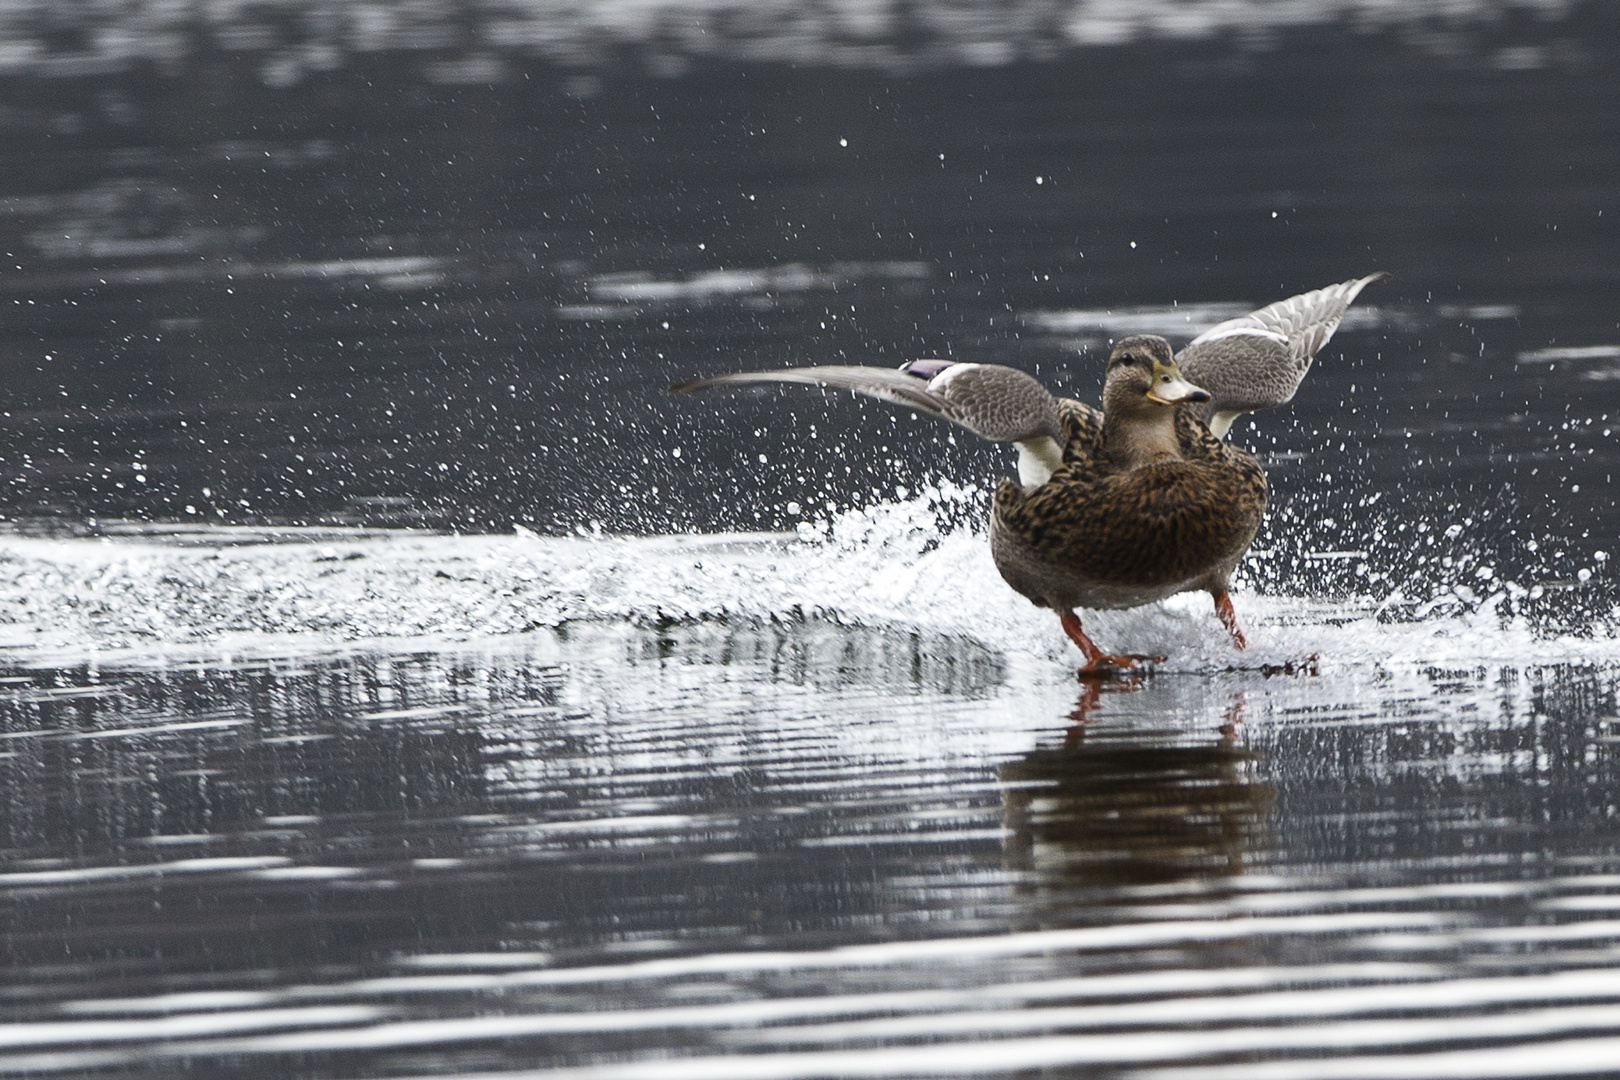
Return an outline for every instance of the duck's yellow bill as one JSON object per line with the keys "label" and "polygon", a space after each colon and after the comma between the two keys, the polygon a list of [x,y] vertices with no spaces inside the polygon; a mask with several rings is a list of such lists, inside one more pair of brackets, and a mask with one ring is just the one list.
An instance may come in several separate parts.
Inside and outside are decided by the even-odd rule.
{"label": "duck's yellow bill", "polygon": [[1165,381],[1154,381],[1146,395],[1148,400],[1161,405],[1178,405],[1185,402],[1208,402],[1212,396],[1206,391],[1178,377]]}

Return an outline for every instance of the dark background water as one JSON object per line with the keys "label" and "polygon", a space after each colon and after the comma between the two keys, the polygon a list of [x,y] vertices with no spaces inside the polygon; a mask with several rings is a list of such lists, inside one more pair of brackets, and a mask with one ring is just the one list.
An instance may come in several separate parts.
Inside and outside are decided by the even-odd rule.
{"label": "dark background water", "polygon": [[[1107,47],[1083,47],[1045,23],[983,15],[958,27],[895,15],[851,55],[827,27],[800,32],[784,12],[717,20],[707,55],[657,25],[619,45],[543,5],[528,10],[548,47],[495,48],[494,16],[456,7],[400,10],[383,45],[362,48],[325,25],[344,11],[312,5],[284,18],[247,8],[234,21],[155,28],[119,57],[94,14],[14,32],[40,48],[0,88],[0,215],[5,484],[0,510],[13,519],[348,522],[547,532],[793,527],[788,505],[859,504],[938,479],[985,480],[1008,468],[1003,455],[886,409],[812,397],[666,401],[663,386],[700,371],[822,362],[893,364],[923,353],[1018,364],[1082,398],[1094,395],[1105,334],[1043,330],[1039,312],[1221,301],[1254,304],[1380,268],[1396,275],[1363,298],[1379,317],[1337,338],[1294,405],[1243,437],[1271,454],[1279,518],[1312,523],[1318,548],[1373,546],[1302,493],[1330,489],[1338,506],[1396,491],[1442,529],[1463,519],[1482,562],[1541,580],[1570,580],[1615,533],[1611,416],[1620,420],[1620,370],[1609,353],[1524,362],[1537,349],[1617,343],[1620,33],[1608,6],[1588,3],[1544,13],[1487,7],[1463,16],[1220,28],[1199,38],[1138,31]],[[1532,531],[1568,560],[1522,550]],[[1007,46],[979,56],[967,46],[981,37]],[[1299,586],[1294,557],[1272,579]],[[758,59],[777,31],[786,52]]]}

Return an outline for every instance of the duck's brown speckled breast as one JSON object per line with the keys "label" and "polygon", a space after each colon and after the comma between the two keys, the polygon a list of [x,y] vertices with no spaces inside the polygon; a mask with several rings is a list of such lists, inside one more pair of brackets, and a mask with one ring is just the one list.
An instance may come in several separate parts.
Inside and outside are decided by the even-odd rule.
{"label": "duck's brown speckled breast", "polygon": [[1113,463],[1102,447],[1100,413],[1080,403],[1064,400],[1059,407],[1069,434],[1062,467],[1047,483],[1027,491],[1011,480],[1003,481],[995,496],[991,526],[992,552],[999,570],[1013,588],[1039,605],[1056,609],[1133,607],[1192,589],[1221,590],[1258,530],[1267,501],[1264,473],[1252,456],[1217,439],[1187,407],[1177,413],[1177,428],[1184,460],[1163,462],[1126,471]]}

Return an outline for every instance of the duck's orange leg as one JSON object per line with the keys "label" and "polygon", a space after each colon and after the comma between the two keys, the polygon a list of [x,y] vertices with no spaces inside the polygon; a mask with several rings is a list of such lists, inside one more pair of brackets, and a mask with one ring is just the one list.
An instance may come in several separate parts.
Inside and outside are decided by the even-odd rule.
{"label": "duck's orange leg", "polygon": [[1215,610],[1220,620],[1227,630],[1236,649],[1242,650],[1247,648],[1247,641],[1237,622],[1235,612],[1228,592],[1224,589],[1214,595]]}
{"label": "duck's orange leg", "polygon": [[1080,670],[1081,677],[1107,673],[1114,668],[1130,668],[1140,661],[1163,662],[1166,657],[1141,654],[1106,654],[1085,634],[1078,616],[1072,611],[1060,612],[1060,621],[1067,636],[1079,647],[1086,658],[1086,663]]}

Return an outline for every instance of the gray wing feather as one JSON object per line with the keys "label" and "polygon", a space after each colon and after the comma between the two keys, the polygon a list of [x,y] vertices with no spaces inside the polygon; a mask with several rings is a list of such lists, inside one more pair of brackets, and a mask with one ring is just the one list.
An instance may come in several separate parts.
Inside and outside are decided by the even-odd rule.
{"label": "gray wing feather", "polygon": [[925,381],[895,369],[858,366],[815,366],[771,371],[733,373],[684,381],[670,387],[671,392],[684,393],[721,385],[739,385],[773,383],[792,383],[844,389],[919,410],[961,424],[961,412],[952,402],[929,391]]}
{"label": "gray wing feather", "polygon": [[1229,425],[1232,416],[1289,402],[1311,365],[1314,357],[1333,335],[1350,304],[1367,285],[1390,277],[1383,271],[1281,300],[1241,317],[1223,322],[1198,336],[1176,357],[1186,379],[1211,393],[1212,401],[1197,407],[1207,421],[1225,414]]}
{"label": "gray wing feather", "polygon": [[850,390],[949,420],[992,442],[1015,442],[1047,436],[1062,442],[1064,435],[1055,400],[1037,380],[1020,370],[1000,365],[950,363],[929,381],[901,370],[859,366],[824,366],[728,374],[690,380],[671,386],[671,392],[682,393],[720,385],[772,383],[799,383]]}

